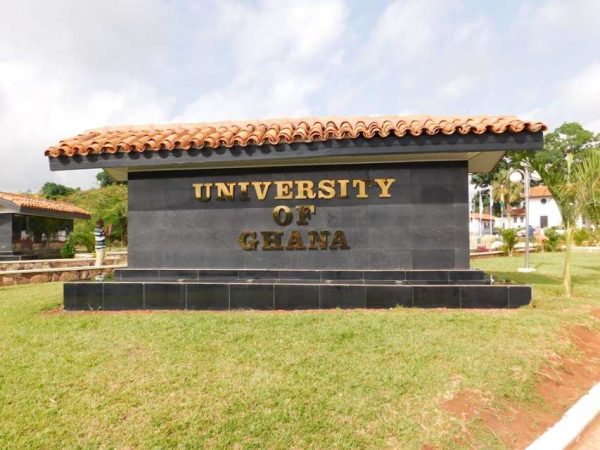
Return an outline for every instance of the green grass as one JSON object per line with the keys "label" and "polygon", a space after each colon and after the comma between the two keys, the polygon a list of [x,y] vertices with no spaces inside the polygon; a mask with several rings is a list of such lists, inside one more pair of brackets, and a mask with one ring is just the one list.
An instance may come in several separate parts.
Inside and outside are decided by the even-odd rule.
{"label": "green grass", "polygon": [[552,353],[572,351],[559,333],[568,323],[594,326],[589,311],[600,306],[600,256],[575,254],[575,300],[559,299],[561,254],[534,255],[535,274],[516,274],[523,258],[499,258],[475,261],[476,265],[508,279],[534,283],[535,305],[515,311],[448,311],[432,310],[348,311],[277,313],[251,312],[66,313],[53,311],[61,305],[61,284],[49,284],[0,288],[0,447],[27,448],[151,448],[160,447],[323,448],[336,447],[375,448],[388,447],[419,448],[424,444],[455,449],[457,439],[467,433],[477,436],[482,447],[503,447],[493,434],[474,421],[464,423],[439,407],[453,393],[467,389],[479,390],[498,404],[508,401],[528,406],[539,402],[534,389],[536,373]]}

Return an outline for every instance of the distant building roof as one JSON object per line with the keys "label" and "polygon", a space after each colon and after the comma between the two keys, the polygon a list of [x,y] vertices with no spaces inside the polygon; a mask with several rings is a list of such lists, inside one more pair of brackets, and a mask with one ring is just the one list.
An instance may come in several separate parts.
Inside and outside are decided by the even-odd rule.
{"label": "distant building roof", "polygon": [[272,144],[289,144],[299,142],[306,143],[318,141],[396,136],[401,137],[408,135],[417,136],[423,135],[482,134],[488,132],[496,134],[545,131],[547,127],[542,122],[524,121],[512,116],[382,116],[376,117],[287,118],[263,120],[247,120],[207,123],[109,127],[90,130],[71,138],[65,139],[47,149],[44,154],[51,157],[139,152],[180,149],[184,150],[197,149]]}
{"label": "distant building roof", "polygon": [[493,221],[497,219],[496,217],[485,213],[482,214],[478,213],[471,213],[471,219],[487,221]]}
{"label": "distant building roof", "polygon": [[541,185],[539,186],[535,186],[530,188],[529,194],[530,198],[552,197],[552,195],[549,190],[546,186]]}
{"label": "distant building roof", "polygon": [[39,215],[44,216],[58,216],[64,218],[75,218],[90,219],[91,215],[88,211],[68,203],[43,199],[32,195],[0,192],[0,205],[5,207],[18,213]]}
{"label": "distant building roof", "polygon": [[507,215],[512,217],[517,216],[515,217],[525,216],[525,208],[511,208],[506,210]]}

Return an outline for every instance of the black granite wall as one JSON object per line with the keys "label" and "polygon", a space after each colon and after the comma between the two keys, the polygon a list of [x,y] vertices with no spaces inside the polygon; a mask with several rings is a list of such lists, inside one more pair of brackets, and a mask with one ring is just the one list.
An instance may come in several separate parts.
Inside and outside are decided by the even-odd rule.
{"label": "black granite wall", "polygon": [[[131,173],[129,179],[129,268],[171,268],[302,269],[449,269],[469,267],[468,210],[468,182],[466,162],[329,166],[290,168],[151,172]],[[252,195],[249,201],[217,201],[201,202],[195,199],[192,184],[202,182],[298,180],[345,179],[395,178],[389,199],[371,195],[368,199],[298,200],[274,200],[271,195],[266,201],[257,201]],[[290,231],[299,230],[305,238],[307,230],[344,230],[350,250],[263,251],[244,251],[239,247],[238,236],[244,231],[284,230],[284,245]],[[307,227],[298,225],[278,226],[272,218],[272,209],[278,205],[287,205],[293,210],[297,204],[314,204],[317,211]]]}
{"label": "black granite wall", "polygon": [[0,253],[12,253],[12,214],[0,214]]}

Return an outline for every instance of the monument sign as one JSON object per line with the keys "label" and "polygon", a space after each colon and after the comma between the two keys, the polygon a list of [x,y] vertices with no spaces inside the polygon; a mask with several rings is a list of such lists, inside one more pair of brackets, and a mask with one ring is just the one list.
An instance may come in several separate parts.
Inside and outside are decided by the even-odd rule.
{"label": "monument sign", "polygon": [[296,309],[346,307],[516,307],[530,302],[531,290],[528,286],[494,285],[484,273],[469,267],[468,204],[468,172],[489,172],[507,151],[534,151],[542,148],[543,123],[525,122],[514,117],[389,117],[319,119],[315,118],[93,129],[46,150],[52,171],[104,167],[114,178],[128,181],[129,207],[129,267],[116,272],[115,281],[65,283],[65,309],[124,309],[157,308],[216,309]]}

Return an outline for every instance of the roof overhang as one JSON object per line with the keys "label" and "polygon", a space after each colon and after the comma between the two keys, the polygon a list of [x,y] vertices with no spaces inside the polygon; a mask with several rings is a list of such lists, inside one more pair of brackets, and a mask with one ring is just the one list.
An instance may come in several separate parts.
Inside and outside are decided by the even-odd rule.
{"label": "roof overhang", "polygon": [[53,211],[42,209],[28,208],[0,198],[0,214],[18,214],[32,216],[65,219],[90,219],[89,215],[67,212]]}
{"label": "roof overhang", "polygon": [[213,148],[164,150],[137,152],[124,152],[48,157],[51,171],[89,169],[105,169],[117,180],[126,181],[128,172],[225,168],[297,166],[411,162],[467,161],[469,173],[482,173],[491,171],[507,151],[534,151],[543,149],[543,131],[525,132],[496,134],[489,131],[481,134],[444,134],[396,137],[397,136],[332,140],[306,143],[279,144],[273,145],[269,144]]}

